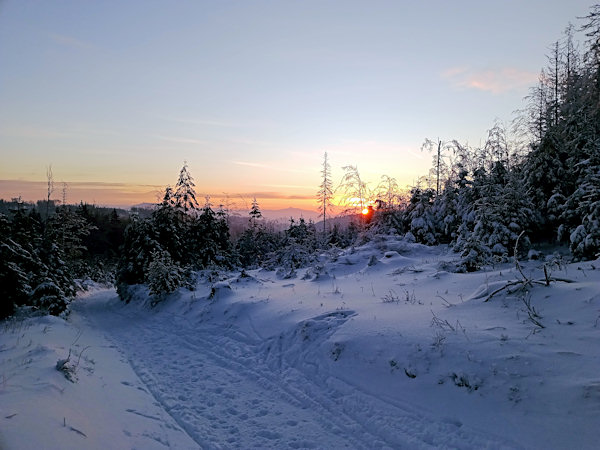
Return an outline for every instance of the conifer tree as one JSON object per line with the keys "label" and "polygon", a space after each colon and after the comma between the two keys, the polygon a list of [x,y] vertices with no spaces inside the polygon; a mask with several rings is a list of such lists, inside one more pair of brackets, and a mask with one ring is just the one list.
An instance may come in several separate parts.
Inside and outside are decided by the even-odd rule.
{"label": "conifer tree", "polygon": [[11,239],[11,226],[7,217],[0,213],[0,320],[10,316],[15,311],[15,306],[26,304],[31,289],[25,267],[30,256],[18,243]]}
{"label": "conifer tree", "polygon": [[320,215],[323,219],[323,233],[326,233],[326,224],[327,214],[331,212],[332,208],[333,193],[332,189],[331,170],[328,160],[327,152],[325,151],[321,172],[322,181],[317,195],[317,199],[319,204],[318,210]]}
{"label": "conifer tree", "polygon": [[196,199],[196,194],[194,189],[195,185],[192,177],[188,170],[187,162],[184,165],[180,171],[179,178],[176,184],[175,191],[173,195],[175,202],[175,206],[180,209],[185,213],[199,209],[198,208],[198,203]]}
{"label": "conifer tree", "polygon": [[249,213],[251,222],[253,226],[256,226],[257,220],[262,218],[263,217],[258,204],[256,197],[254,197],[252,203],[251,209]]}

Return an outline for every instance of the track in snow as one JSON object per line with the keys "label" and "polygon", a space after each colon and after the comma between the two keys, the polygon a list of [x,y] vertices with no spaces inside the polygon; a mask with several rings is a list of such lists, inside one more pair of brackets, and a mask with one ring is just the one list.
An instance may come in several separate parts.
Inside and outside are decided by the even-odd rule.
{"label": "track in snow", "polygon": [[[115,292],[100,292],[79,303],[77,309],[92,323],[105,331],[127,358],[142,381],[178,424],[203,448],[336,448],[370,449],[381,448],[514,448],[514,443],[502,442],[456,423],[433,421],[408,405],[400,405],[368,394],[328,373],[321,373],[318,363],[311,356],[321,342],[347,320],[352,313],[338,311],[316,317],[283,335],[264,340],[245,335],[232,328],[216,327],[209,322],[195,323],[184,316],[161,314],[139,314],[139,310],[114,302]],[[301,333],[310,324],[313,338],[309,339]]]}

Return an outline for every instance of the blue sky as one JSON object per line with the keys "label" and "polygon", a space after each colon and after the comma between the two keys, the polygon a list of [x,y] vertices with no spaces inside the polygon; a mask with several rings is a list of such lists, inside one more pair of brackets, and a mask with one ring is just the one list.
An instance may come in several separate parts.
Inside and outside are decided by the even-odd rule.
{"label": "blue sky", "polygon": [[383,173],[396,178],[403,187],[428,171],[430,157],[419,150],[425,138],[457,139],[477,146],[496,119],[508,123],[535,82],[552,43],[560,38],[567,24],[588,13],[590,1],[253,1],[4,1],[0,2],[0,197],[43,198],[46,167],[52,164],[55,180],[69,182],[69,200],[116,204],[152,201],[165,185],[174,183],[184,160],[188,162],[200,194],[256,196],[267,205],[313,207],[323,152],[328,151],[336,182],[342,175],[341,167],[352,163],[374,186]]}

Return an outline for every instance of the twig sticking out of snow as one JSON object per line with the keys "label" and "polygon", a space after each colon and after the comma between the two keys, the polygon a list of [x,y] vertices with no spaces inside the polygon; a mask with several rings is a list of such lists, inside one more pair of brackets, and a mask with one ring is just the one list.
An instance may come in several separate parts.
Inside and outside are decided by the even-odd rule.
{"label": "twig sticking out of snow", "polygon": [[[87,438],[87,435],[81,431],[71,426],[68,427],[68,429],[84,437],[85,438]],[[64,416],[63,418],[63,427],[67,427],[66,422],[66,418]]]}

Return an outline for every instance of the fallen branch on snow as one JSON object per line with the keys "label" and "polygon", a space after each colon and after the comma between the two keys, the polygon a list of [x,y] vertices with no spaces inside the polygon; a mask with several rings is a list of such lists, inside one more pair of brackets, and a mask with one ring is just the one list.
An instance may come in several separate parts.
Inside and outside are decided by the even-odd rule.
{"label": "fallen branch on snow", "polygon": [[[487,296],[484,302],[488,302],[492,297],[506,289],[511,294],[520,290],[524,290],[528,287],[533,287],[534,284],[537,285],[549,286],[551,282],[558,282],[573,283],[574,280],[556,277],[551,277],[546,267],[548,266],[544,265],[544,279],[535,280],[527,277],[524,273],[520,265],[518,258],[518,244],[521,237],[524,233],[524,231],[522,231],[517,238],[514,248],[514,253],[515,267],[523,279],[518,280],[508,281],[505,285],[497,289]],[[510,289],[514,286],[518,287],[515,289]]]}

